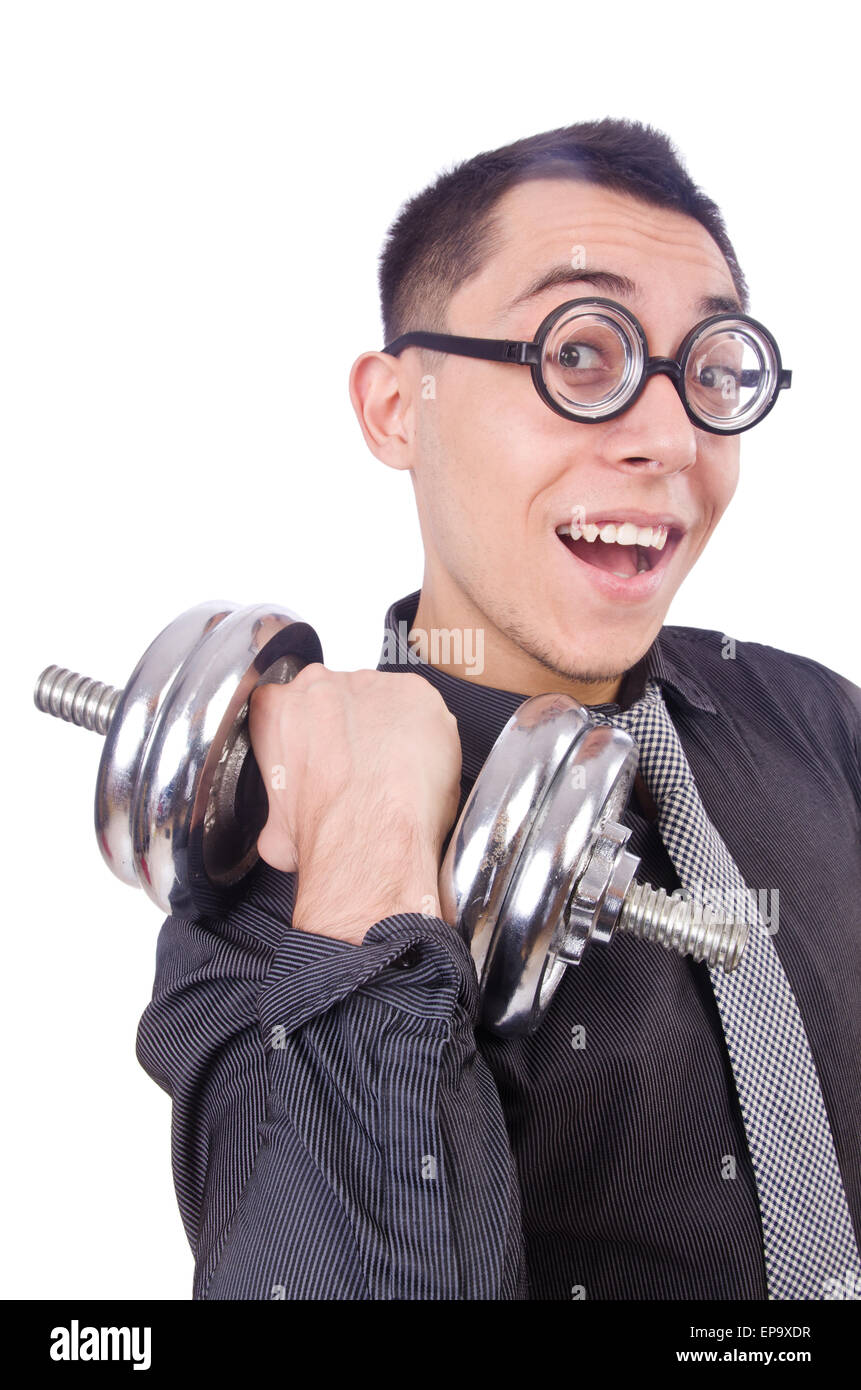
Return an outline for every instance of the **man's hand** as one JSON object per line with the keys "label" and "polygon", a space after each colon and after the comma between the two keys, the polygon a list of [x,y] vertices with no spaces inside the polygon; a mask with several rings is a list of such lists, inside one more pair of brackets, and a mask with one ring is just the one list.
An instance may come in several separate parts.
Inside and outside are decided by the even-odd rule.
{"label": "man's hand", "polygon": [[257,843],[261,858],[278,870],[299,873],[293,926],[359,944],[373,923],[395,913],[428,911],[439,916],[438,874],[442,845],[458,809],[461,760],[457,723],[438,692],[421,675],[373,671],[337,672],[312,662],[286,685],[264,684],[253,693],[249,708],[249,734],[269,799],[269,816]]}

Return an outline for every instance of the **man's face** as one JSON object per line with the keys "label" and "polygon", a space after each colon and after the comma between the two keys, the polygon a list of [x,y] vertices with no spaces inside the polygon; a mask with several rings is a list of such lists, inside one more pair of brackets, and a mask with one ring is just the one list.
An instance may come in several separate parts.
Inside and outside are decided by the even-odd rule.
{"label": "man's face", "polygon": [[[426,569],[416,626],[484,626],[486,684],[525,692],[585,685],[593,702],[616,692],[617,678],[640,658],[657,636],[674,593],[705,547],[737,485],[739,440],[699,430],[688,417],[670,378],[653,376],[635,404],[615,419],[598,423],[574,423],[552,412],[535,392],[529,368],[447,355],[428,386],[417,350],[399,360],[401,432],[378,456],[412,473],[426,555]],[[716,244],[694,219],[566,178],[519,184],[496,207],[503,236],[480,273],[464,284],[450,300],[447,331],[470,336],[533,339],[543,317],[565,300],[595,294],[617,300],[633,311],[645,330],[651,355],[674,357],[685,334],[706,315],[699,302],[708,295],[737,298],[728,267]],[[637,548],[581,541],[572,549],[556,532],[573,514],[590,523],[665,521],[671,529],[664,550],[648,550],[652,569],[632,580],[613,573],[636,574]],[[545,272],[573,260],[572,284],[557,284],[514,306],[510,303]],[[597,272],[627,277],[638,288],[628,295]]]}

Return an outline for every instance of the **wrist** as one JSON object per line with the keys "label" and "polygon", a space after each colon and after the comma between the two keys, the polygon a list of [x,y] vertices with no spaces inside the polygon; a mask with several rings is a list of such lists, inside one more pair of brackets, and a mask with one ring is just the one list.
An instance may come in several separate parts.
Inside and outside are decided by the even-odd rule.
{"label": "wrist", "polygon": [[437,867],[434,863],[404,877],[402,863],[396,871],[375,873],[371,884],[363,874],[364,882],[345,883],[343,877],[336,880],[329,874],[322,877],[300,871],[291,924],[297,929],[360,944],[372,926],[387,917],[408,913],[439,917],[441,913],[437,877]]}
{"label": "wrist", "polygon": [[297,886],[293,917],[294,927],[360,944],[368,930],[382,918],[407,912],[439,915],[438,886],[440,845],[432,843],[413,817],[406,816],[388,802],[365,822],[364,833],[357,834],[355,821],[346,828],[342,816],[325,825],[315,827],[314,844],[300,847]]}
{"label": "wrist", "polygon": [[396,895],[382,895],[374,901],[356,900],[347,905],[341,902],[333,904],[324,897],[313,893],[297,894],[291,925],[296,929],[360,945],[371,928],[385,918],[408,913],[434,917],[440,915],[440,906],[435,886],[422,885],[414,891]]}

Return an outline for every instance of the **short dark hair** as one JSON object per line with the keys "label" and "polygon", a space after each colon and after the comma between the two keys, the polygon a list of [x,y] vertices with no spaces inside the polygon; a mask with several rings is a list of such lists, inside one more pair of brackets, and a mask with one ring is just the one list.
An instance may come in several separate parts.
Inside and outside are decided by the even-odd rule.
{"label": "short dark hair", "polygon": [[663,132],[640,122],[609,117],[534,135],[493,151],[481,153],[442,172],[433,183],[405,203],[389,229],[379,261],[379,286],[385,344],[413,329],[445,332],[448,301],[460,285],[477,273],[498,244],[497,202],[513,186],[536,178],[568,177],[633,196],[657,207],[674,209],[695,219],[710,233],[726,260],[743,309],[749,309],[748,288],[717,205],[695,185],[674,145]]}

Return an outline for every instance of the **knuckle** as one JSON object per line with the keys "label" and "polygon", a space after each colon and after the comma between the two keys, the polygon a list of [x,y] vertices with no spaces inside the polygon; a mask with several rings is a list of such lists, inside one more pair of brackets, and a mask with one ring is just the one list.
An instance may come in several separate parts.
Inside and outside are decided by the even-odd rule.
{"label": "knuckle", "polygon": [[315,699],[339,693],[342,687],[341,680],[342,673],[336,672],[331,670],[320,663],[310,663],[298,674],[290,684],[296,686],[298,693],[312,695]]}
{"label": "knuckle", "polygon": [[300,686],[305,687],[318,681],[323,680],[331,673],[323,663],[317,662],[309,662],[294,677],[290,684],[298,688]]}
{"label": "knuckle", "polygon": [[249,707],[257,719],[265,714],[274,703],[273,691],[275,687],[270,684],[262,684],[255,687],[250,696]]}

